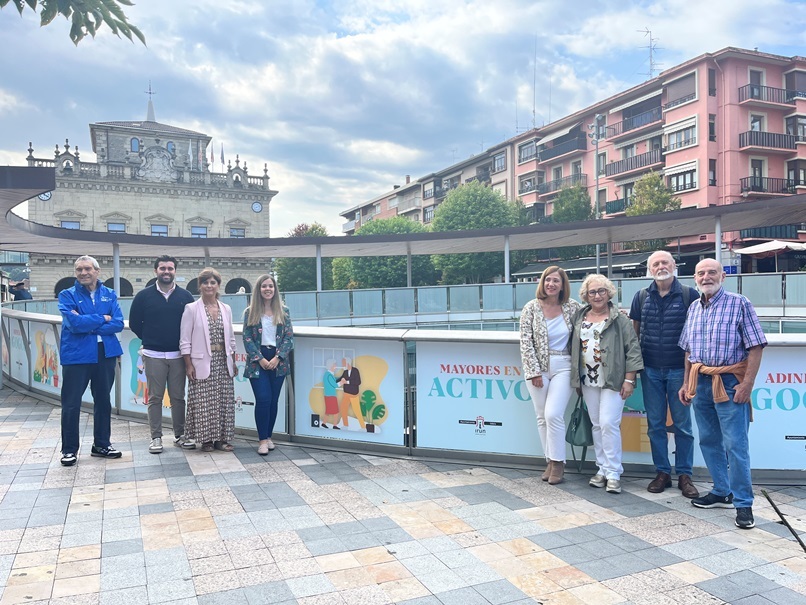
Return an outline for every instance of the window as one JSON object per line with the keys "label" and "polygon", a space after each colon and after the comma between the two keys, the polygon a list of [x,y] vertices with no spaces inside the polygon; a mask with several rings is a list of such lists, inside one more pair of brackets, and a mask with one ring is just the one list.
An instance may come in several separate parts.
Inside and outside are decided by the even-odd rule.
{"label": "window", "polygon": [[708,82],[709,96],[716,96],[717,87],[716,86],[716,70],[709,67],[708,72]]}
{"label": "window", "polygon": [[597,157],[597,170],[599,175],[604,175],[605,173],[607,160],[606,153],[599,153]]}
{"label": "window", "polygon": [[709,114],[709,141],[716,142],[716,114]]}
{"label": "window", "polygon": [[160,224],[151,224],[151,235],[159,237],[168,237],[168,226]]}
{"label": "window", "polygon": [[110,233],[126,233],[126,228],[125,223],[109,222],[107,225],[107,231]]}
{"label": "window", "polygon": [[174,142],[172,141],[168,141],[166,145],[166,148],[169,153],[174,154],[175,154],[176,150],[176,147]]}
{"label": "window", "polygon": [[598,122],[598,126],[596,138],[601,141],[607,138],[607,119],[606,115],[603,115]]}
{"label": "window", "polygon": [[582,161],[581,160],[572,162],[571,167],[571,171],[572,175],[581,175],[582,173]]}
{"label": "window", "polygon": [[600,216],[604,214],[606,209],[607,197],[607,189],[599,189],[597,195],[598,207],[598,211]]}
{"label": "window", "polygon": [[632,197],[634,192],[634,183],[630,183],[622,186],[623,199],[628,203]]}
{"label": "window", "polygon": [[207,238],[207,232],[208,230],[206,226],[191,226],[191,238]]}
{"label": "window", "polygon": [[520,179],[518,191],[519,195],[520,194],[528,193],[535,190],[537,184],[535,175],[530,177],[522,178]]}
{"label": "window", "polygon": [[372,212],[371,213],[372,215],[376,215],[380,213],[381,212],[380,203],[375,203],[372,208]]}
{"label": "window", "polygon": [[552,180],[557,181],[561,180],[563,177],[563,173],[562,166],[559,166],[552,169]]}
{"label": "window", "polygon": [[434,207],[432,206],[424,209],[424,217],[423,222],[425,223],[429,223],[433,220],[434,212]]}
{"label": "window", "polygon": [[696,188],[696,173],[695,169],[690,171],[684,172],[672,175],[668,177],[668,184],[669,188],[676,192],[692,189]]}
{"label": "window", "polygon": [[387,206],[389,209],[398,207],[399,203],[399,199],[398,196],[395,196],[387,201]]}
{"label": "window", "polygon": [[518,152],[519,153],[518,158],[519,163],[527,161],[536,158],[536,146],[535,141],[531,141],[520,146]]}
{"label": "window", "polygon": [[424,190],[423,197],[425,199],[429,199],[433,197],[434,195],[434,190],[433,185],[431,188],[427,189]]}
{"label": "window", "polygon": [[621,153],[622,159],[627,159],[631,158],[635,156],[635,146],[634,144],[625,147],[621,149]]}
{"label": "window", "polygon": [[500,153],[495,155],[493,159],[493,166],[492,171],[495,173],[502,171],[506,169],[506,155],[504,151]]}
{"label": "window", "polygon": [[695,125],[669,134],[668,141],[667,150],[673,150],[692,145],[696,143],[696,130]]}
{"label": "window", "polygon": [[716,186],[717,182],[716,177],[717,164],[717,160],[713,159],[709,159],[709,186]]}
{"label": "window", "polygon": [[139,152],[140,148],[140,143],[138,138],[132,138],[130,141],[130,150],[133,152]]}
{"label": "window", "polygon": [[61,228],[67,229],[71,229],[80,230],[80,221],[62,220],[60,223]]}
{"label": "window", "polygon": [[459,186],[460,182],[461,175],[457,175],[443,181],[443,189],[447,191],[454,189]]}
{"label": "window", "polygon": [[765,161],[761,159],[751,159],[750,166],[751,177],[750,180],[750,190],[755,191],[762,192],[766,190],[766,183],[764,182],[765,166]]}
{"label": "window", "polygon": [[750,131],[759,132],[764,131],[764,126],[765,116],[761,114],[750,114]]}
{"label": "window", "polygon": [[648,151],[652,151],[654,150],[661,149],[662,145],[662,135],[658,135],[649,139],[648,144]]}
{"label": "window", "polygon": [[802,116],[795,116],[786,118],[786,133],[790,135],[795,135],[802,141],[806,141],[806,117]]}
{"label": "window", "polygon": [[231,227],[229,231],[230,231],[230,238],[245,238],[245,228],[235,228]]}

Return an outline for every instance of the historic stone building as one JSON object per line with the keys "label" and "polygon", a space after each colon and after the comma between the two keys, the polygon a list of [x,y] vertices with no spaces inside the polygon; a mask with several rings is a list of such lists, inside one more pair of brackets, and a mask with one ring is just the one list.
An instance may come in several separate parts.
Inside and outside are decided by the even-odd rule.
{"label": "historic stone building", "polygon": [[[53,159],[37,159],[30,144],[27,159],[29,166],[52,166],[56,173],[56,189],[29,201],[29,221],[70,229],[149,235],[154,237],[233,238],[268,237],[270,225],[269,206],[277,191],[271,189],[266,164],[260,176],[249,176],[247,165],[236,157],[234,166],[229,162],[225,173],[212,173],[211,138],[206,134],[156,122],[153,105],[149,100],[146,120],[90,123],[91,142],[98,162],[81,162],[79,147],[71,147],[67,139],[62,149],[57,144]],[[30,254],[31,282],[39,298],[48,297],[73,284],[73,258]],[[213,258],[208,261],[223,274],[223,292],[236,292],[243,286],[247,292],[256,278],[269,269],[270,259]],[[121,258],[121,296],[130,296],[154,281],[153,258],[125,258]],[[179,259],[178,277],[180,284],[195,292],[195,277],[204,264],[204,259]],[[111,256],[99,259],[103,279],[112,281],[112,260]]]}

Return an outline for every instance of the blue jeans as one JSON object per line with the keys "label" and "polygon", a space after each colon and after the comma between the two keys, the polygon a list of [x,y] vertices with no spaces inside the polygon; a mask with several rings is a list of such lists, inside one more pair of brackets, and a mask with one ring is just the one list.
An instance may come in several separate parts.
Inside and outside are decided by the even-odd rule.
{"label": "blue jeans", "polygon": [[[255,423],[260,441],[271,438],[278,411],[278,401],[285,376],[277,376],[276,370],[265,370],[259,366],[259,375],[255,378],[250,378],[250,382],[255,398]],[[272,359],[275,354],[275,348],[262,346],[261,351],[266,359]]]}
{"label": "blue jeans", "polygon": [[653,460],[657,471],[671,474],[671,466],[668,453],[668,438],[666,426],[668,409],[670,410],[674,427],[675,443],[675,470],[678,475],[692,475],[694,441],[690,408],[680,402],[678,393],[683,383],[684,369],[645,367],[641,376],[642,389],[647,419],[647,434],[650,442]]}
{"label": "blue jeans", "polygon": [[98,362],[89,364],[62,365],[62,376],[61,401],[62,408],[61,423],[62,454],[79,454],[80,438],[79,434],[81,398],[89,383],[94,404],[93,430],[94,434],[94,445],[100,448],[110,447],[111,417],[111,405],[110,394],[114,380],[117,357],[106,358],[103,344],[98,342]]}
{"label": "blue jeans", "polygon": [[725,496],[733,492],[735,507],[752,507],[753,501],[748,435],[750,418],[750,403],[735,404],[733,398],[738,381],[733,374],[723,374],[722,379],[729,401],[721,403],[713,403],[712,377],[700,374],[698,381],[696,395],[692,403],[697,423],[701,450],[714,484],[712,493],[718,496]]}

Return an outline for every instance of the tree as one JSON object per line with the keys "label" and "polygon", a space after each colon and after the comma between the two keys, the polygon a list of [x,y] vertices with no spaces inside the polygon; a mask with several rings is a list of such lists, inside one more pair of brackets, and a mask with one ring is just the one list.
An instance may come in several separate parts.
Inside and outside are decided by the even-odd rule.
{"label": "tree", "polygon": [[[405,287],[407,283],[407,259],[403,256],[363,256],[349,258],[351,282],[357,287],[364,288]],[[420,233],[428,230],[420,223],[399,216],[393,218],[374,220],[363,225],[356,231],[356,235],[367,235]],[[435,285],[437,276],[430,256],[426,255],[412,256],[412,286]]]}
{"label": "tree", "polygon": [[[309,291],[316,290],[316,258],[278,258],[274,264],[277,274],[278,284],[282,291]],[[287,237],[309,237],[328,236],[327,228],[320,224],[315,222],[309,225],[305,223],[299,224],[288,232]],[[332,289],[332,259],[322,258],[322,289]]]}
{"label": "tree", "polygon": [[346,257],[332,258],[331,268],[333,289],[335,290],[354,289],[359,287],[357,283],[352,278],[352,269],[351,258]]}
{"label": "tree", "polygon": [[[635,183],[633,193],[628,206],[625,211],[626,216],[640,216],[660,213],[680,209],[681,201],[664,182],[662,176],[656,172],[650,172],[642,177]],[[641,251],[664,249],[668,243],[666,239],[631,242],[632,246]]]}
{"label": "tree", "polygon": [[[509,202],[498,192],[475,180],[451,191],[443,203],[436,208],[432,225],[432,231],[452,231],[497,228],[516,226],[519,219],[518,210],[515,204]],[[489,282],[504,271],[503,251],[483,253],[440,255],[434,257],[434,266],[442,272],[442,283],[447,284]]]}
{"label": "tree", "polygon": [[[127,6],[134,6],[130,0],[39,0],[40,12],[40,25],[43,27],[50,24],[59,13],[72,21],[70,33],[70,38],[76,46],[88,34],[94,38],[98,29],[105,23],[118,38],[122,35],[133,42],[132,34],[136,37],[145,45],[145,37],[137,27],[129,22],[120,5]],[[37,0],[0,0],[0,8],[4,8],[11,1],[22,17],[26,5],[35,12],[37,8]]]}
{"label": "tree", "polygon": [[[554,223],[562,223],[592,220],[595,215],[587,189],[579,184],[574,186],[563,188],[555,199],[551,216]],[[569,246],[557,249],[558,256],[563,259],[570,259],[593,255],[595,248],[591,246]]]}

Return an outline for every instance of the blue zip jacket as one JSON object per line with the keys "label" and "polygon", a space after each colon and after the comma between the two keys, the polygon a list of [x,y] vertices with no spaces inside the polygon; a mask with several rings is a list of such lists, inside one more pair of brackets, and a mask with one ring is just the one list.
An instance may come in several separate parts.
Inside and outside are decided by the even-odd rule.
{"label": "blue zip jacket", "polygon": [[[60,344],[61,365],[89,364],[98,362],[97,336],[101,336],[107,358],[122,356],[122,348],[116,334],[123,331],[124,323],[122,311],[118,303],[116,293],[98,281],[95,293],[95,303],[86,288],[76,281],[74,286],[60,292],[58,299],[60,312],[62,316],[62,328]],[[105,321],[104,314],[112,317],[110,322]]]}

